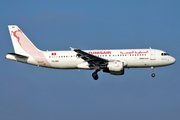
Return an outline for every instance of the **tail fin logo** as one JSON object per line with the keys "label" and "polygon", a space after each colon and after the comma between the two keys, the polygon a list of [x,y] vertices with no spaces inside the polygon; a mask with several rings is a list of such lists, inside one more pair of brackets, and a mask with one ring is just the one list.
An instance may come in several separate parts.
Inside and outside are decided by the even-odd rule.
{"label": "tail fin logo", "polygon": [[15,32],[11,31],[11,36],[13,33],[13,36],[17,38],[18,42],[20,45],[21,47],[20,39],[21,38],[17,36],[17,32],[21,32],[21,33],[23,32],[19,29],[15,31],[13,31]]}

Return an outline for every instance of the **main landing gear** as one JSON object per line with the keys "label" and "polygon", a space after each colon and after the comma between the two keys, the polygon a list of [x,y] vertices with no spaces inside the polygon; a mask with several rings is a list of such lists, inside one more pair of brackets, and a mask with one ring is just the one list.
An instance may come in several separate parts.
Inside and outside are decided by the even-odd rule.
{"label": "main landing gear", "polygon": [[151,76],[154,77],[155,77],[154,71],[154,67],[151,67],[151,72],[152,72]]}
{"label": "main landing gear", "polygon": [[92,78],[93,76],[94,80],[98,80],[99,77],[98,76],[97,72],[101,71],[99,70],[94,70],[96,71],[92,73]]}

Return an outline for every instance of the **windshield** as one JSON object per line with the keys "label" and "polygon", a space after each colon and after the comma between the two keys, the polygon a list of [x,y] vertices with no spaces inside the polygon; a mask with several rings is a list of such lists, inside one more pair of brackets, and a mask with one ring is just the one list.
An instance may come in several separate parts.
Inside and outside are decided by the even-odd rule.
{"label": "windshield", "polygon": [[162,56],[169,56],[169,54],[167,53],[161,53]]}

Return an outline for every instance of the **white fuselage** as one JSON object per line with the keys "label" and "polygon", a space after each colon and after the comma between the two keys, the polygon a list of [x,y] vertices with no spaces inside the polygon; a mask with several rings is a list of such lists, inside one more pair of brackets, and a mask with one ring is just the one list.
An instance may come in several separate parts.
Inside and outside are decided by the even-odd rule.
{"label": "white fuselage", "polygon": [[[94,55],[108,60],[109,61],[117,60],[125,62],[124,63],[124,67],[127,68],[131,68],[158,67],[170,65],[174,63],[175,61],[176,60],[172,57],[168,55],[161,55],[166,52],[163,52],[165,51],[154,49],[119,49],[117,50],[85,50],[85,52],[89,53]],[[87,63],[82,66],[80,64],[86,63],[84,60],[78,57],[76,52],[72,51],[41,51],[41,52],[43,55],[44,56],[37,54],[40,52],[35,53],[33,53],[34,57],[29,57],[28,59],[15,57],[11,55],[7,55],[6,58],[9,59],[17,61],[35,65],[45,67],[47,67],[59,69],[91,69],[87,67]],[[45,62],[47,62],[51,65],[46,65],[48,64]],[[38,60],[33,60],[36,59]]]}

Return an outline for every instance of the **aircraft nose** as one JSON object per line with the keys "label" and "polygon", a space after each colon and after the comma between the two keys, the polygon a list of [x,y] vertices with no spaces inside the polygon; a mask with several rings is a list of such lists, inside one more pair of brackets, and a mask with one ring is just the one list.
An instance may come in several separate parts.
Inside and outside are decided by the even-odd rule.
{"label": "aircraft nose", "polygon": [[173,57],[171,57],[171,62],[173,65],[176,61],[177,60]]}

